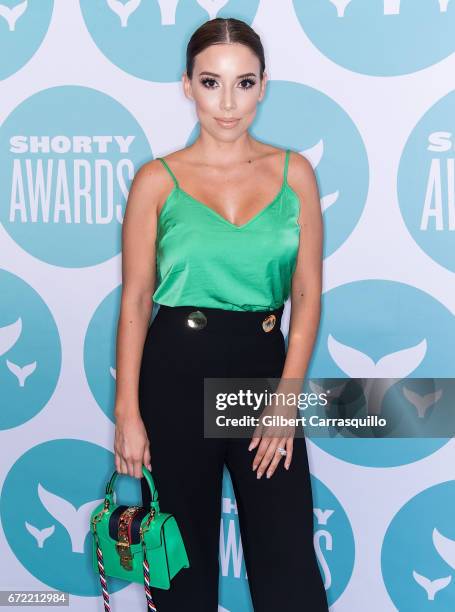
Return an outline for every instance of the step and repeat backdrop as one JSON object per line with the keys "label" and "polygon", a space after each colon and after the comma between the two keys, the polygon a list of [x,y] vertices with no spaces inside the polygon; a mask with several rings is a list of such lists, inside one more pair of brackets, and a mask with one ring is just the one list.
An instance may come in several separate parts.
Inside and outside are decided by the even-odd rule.
{"label": "step and repeat backdrop", "polygon": [[[105,484],[114,469],[115,336],[121,290],[121,227],[131,181],[140,164],[189,144],[199,133],[194,106],[184,95],[181,83],[187,39],[200,23],[216,16],[243,18],[259,32],[267,52],[268,90],[251,130],[255,138],[296,151],[310,160],[318,178],[325,229],[323,311],[309,377],[421,378],[454,376],[455,317],[455,0],[0,0],[0,545],[1,591],[59,590],[69,592],[71,611],[103,610],[98,578],[91,568],[90,513],[103,497]],[[450,438],[372,439],[352,430],[325,438],[307,439],[314,495],[314,543],[331,609],[337,612],[438,612],[455,610],[455,442]],[[221,502],[219,611],[246,612],[252,611],[238,522],[236,500],[226,470]],[[142,586],[109,579],[113,610],[140,610],[146,606]],[[409,391],[400,407],[422,420],[437,409],[439,395]],[[130,504],[140,501],[139,480],[118,478],[117,499]],[[279,522],[287,519],[285,506],[280,516],[271,518],[271,537],[279,537]],[[281,330],[288,335],[290,304],[288,300]],[[302,585],[302,612],[307,609]],[[270,559],[270,580],[276,560]]]}

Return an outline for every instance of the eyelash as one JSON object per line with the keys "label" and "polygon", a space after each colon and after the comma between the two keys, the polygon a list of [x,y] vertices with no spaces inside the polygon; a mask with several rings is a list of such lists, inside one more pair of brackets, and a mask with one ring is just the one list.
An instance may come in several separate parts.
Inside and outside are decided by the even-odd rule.
{"label": "eyelash", "polygon": [[[208,77],[200,80],[201,84],[208,89],[215,89],[214,87],[210,86],[207,85],[208,82],[216,82],[214,78],[210,78]],[[241,81],[241,83],[245,83],[245,82],[249,83],[249,87],[242,87],[241,89],[247,90],[251,88],[256,84],[255,80],[250,78],[246,78]]]}

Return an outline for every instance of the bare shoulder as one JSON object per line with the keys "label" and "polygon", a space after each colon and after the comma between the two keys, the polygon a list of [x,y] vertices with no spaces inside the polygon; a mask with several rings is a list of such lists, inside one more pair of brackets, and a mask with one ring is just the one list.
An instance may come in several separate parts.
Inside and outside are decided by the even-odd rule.
{"label": "bare shoulder", "polygon": [[291,150],[289,158],[288,173],[288,179],[290,183],[293,183],[297,186],[303,182],[312,182],[316,180],[315,174],[312,166],[309,160],[301,154]]}
{"label": "bare shoulder", "polygon": [[160,202],[163,201],[172,186],[172,180],[160,161],[156,159],[144,163],[136,170],[129,192],[128,203],[127,208],[132,206],[141,208],[150,212],[150,208],[155,209],[159,206]]}
{"label": "bare shoulder", "polygon": [[302,202],[305,201],[310,205],[318,206],[320,205],[317,179],[310,161],[298,152],[291,151],[289,158],[288,171],[288,182],[291,187],[297,194]]}
{"label": "bare shoulder", "polygon": [[162,164],[157,158],[153,160],[150,160],[142,164],[137,170],[133,180],[133,184],[144,189],[151,188],[155,190],[159,187],[166,175],[165,171]]}

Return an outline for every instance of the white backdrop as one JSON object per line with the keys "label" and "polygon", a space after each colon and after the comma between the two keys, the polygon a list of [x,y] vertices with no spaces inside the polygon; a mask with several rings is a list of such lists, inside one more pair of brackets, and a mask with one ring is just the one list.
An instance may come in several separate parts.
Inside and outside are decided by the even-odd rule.
{"label": "white backdrop", "polygon": [[[252,130],[254,137],[307,155],[317,174],[325,223],[323,317],[309,376],[388,377],[452,377],[454,336],[455,122],[455,3],[447,0],[160,0],[28,0],[0,0],[0,357],[1,590],[61,589],[70,593],[71,610],[103,610],[98,581],[90,567],[89,513],[102,496],[113,466],[113,402],[115,383],[115,329],[121,285],[120,228],[128,190],[134,171],[146,160],[185,146],[198,132],[194,106],[184,97],[180,81],[187,38],[198,25],[212,16],[236,16],[251,23],[263,40],[270,83]],[[455,607],[454,440],[411,440],[312,439],[307,441],[314,488],[315,544],[332,610],[337,612],[446,611]],[[235,612],[251,610],[233,492],[226,473],[220,534],[220,609]],[[111,581],[112,610],[143,609],[144,595],[141,586]],[[123,480],[118,489],[124,502],[137,500],[138,487]],[[289,306],[287,302],[282,332],[287,333]]]}

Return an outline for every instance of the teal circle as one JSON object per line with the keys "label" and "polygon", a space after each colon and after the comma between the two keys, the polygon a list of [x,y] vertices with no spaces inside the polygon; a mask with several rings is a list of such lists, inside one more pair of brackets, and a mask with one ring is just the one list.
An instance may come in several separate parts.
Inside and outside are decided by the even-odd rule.
{"label": "teal circle", "polygon": [[451,272],[455,271],[454,233],[455,229],[454,195],[455,187],[454,168],[455,132],[455,91],[451,91],[426,111],[413,130],[406,143],[400,160],[397,186],[400,209],[409,233],[425,254]]}
{"label": "teal circle", "polygon": [[94,89],[73,85],[50,88],[36,93],[17,106],[0,128],[0,181],[3,186],[1,197],[0,221],[13,240],[28,253],[45,262],[62,267],[77,268],[99,264],[118,254],[121,249],[121,231],[129,188],[137,166],[149,160],[151,156],[150,146],[143,130],[131,113],[115,99]]}
{"label": "teal circle", "polygon": [[407,501],[394,516],[386,531],[381,550],[381,568],[385,587],[395,606],[402,612],[446,612],[455,608],[455,522],[453,518],[453,509],[455,505],[455,480],[450,480],[427,488]]}
{"label": "teal circle", "polygon": [[[335,288],[323,294],[320,324],[311,362],[308,369],[307,378],[340,378],[351,377],[386,378],[453,377],[452,347],[455,343],[455,323],[452,313],[432,296],[412,286],[397,282],[384,280],[366,280],[348,283]],[[328,439],[321,437],[312,437],[312,441],[327,452],[347,462],[370,467],[389,467],[411,463],[431,454],[446,444],[450,438],[406,438],[364,439],[360,437],[341,439]],[[381,363],[386,365],[385,375]]]}
{"label": "teal circle", "polygon": [[395,76],[413,73],[431,66],[448,57],[455,49],[455,8],[452,1],[442,0],[368,0],[335,0],[323,2],[319,0],[293,0],[295,12],[302,28],[315,46],[333,62],[352,71],[373,76]]}
{"label": "teal circle", "polygon": [[[0,516],[6,540],[16,558],[33,577],[40,581],[47,587],[79,596],[101,597],[99,577],[92,567],[92,535],[89,530],[90,513],[104,498],[105,487],[115,468],[113,454],[106,449],[86,441],[74,439],[61,439],[45,442],[31,448],[17,459],[6,475],[0,498]],[[131,505],[140,502],[139,480],[130,478],[115,490],[122,502]],[[109,592],[114,593],[129,584],[109,576],[108,581]]]}
{"label": "teal circle", "polygon": [[[150,81],[161,82],[179,81],[185,68],[185,56],[186,46],[193,32],[204,22],[211,18],[204,6],[215,11],[217,17],[236,17],[251,24],[257,12],[259,0],[228,0],[222,3],[205,0],[205,4],[196,0],[175,1],[109,2],[102,0],[81,0],[80,4],[82,13],[87,29],[96,45],[109,61],[130,75]],[[220,9],[216,10],[221,3]]]}
{"label": "teal circle", "polygon": [[1,296],[0,323],[0,385],[1,393],[0,430],[16,427],[25,423],[38,414],[46,405],[54,393],[61,370],[62,353],[59,333],[52,313],[40,295],[22,279],[4,270],[0,270],[0,292]]}
{"label": "teal circle", "polygon": [[45,38],[52,19],[54,4],[54,0],[28,0],[24,3],[17,0],[0,0],[3,8],[0,20],[0,80],[6,79],[23,68],[38,51]]}

